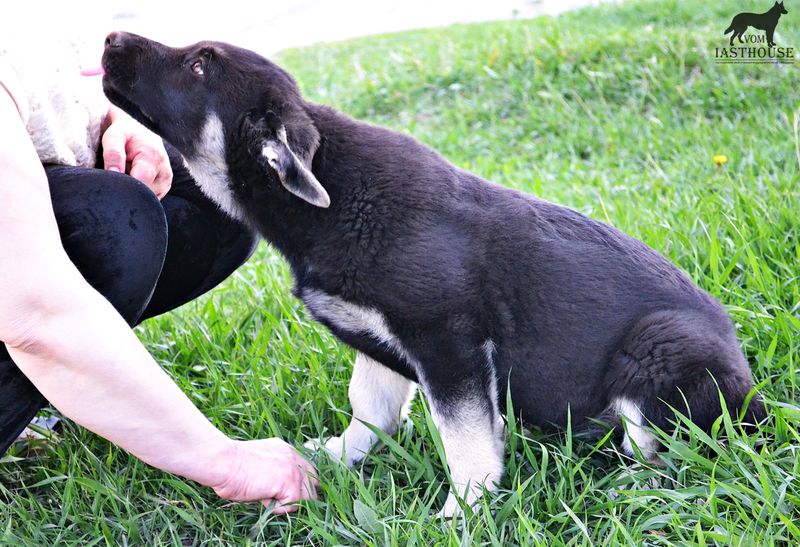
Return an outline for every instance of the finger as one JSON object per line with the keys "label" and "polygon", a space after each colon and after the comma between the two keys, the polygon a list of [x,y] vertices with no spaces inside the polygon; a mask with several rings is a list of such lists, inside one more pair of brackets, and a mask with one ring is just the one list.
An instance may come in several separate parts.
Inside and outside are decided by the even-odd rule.
{"label": "finger", "polygon": [[156,192],[160,200],[169,192],[171,188],[173,177],[173,172],[169,161],[161,161],[154,183],[154,187],[157,189]]}
{"label": "finger", "polygon": [[283,514],[297,511],[299,507],[297,502],[302,499],[299,491],[295,491],[292,495],[277,499],[276,507]]}
{"label": "finger", "polygon": [[317,485],[315,480],[311,476],[304,474],[297,486],[296,499],[317,499],[316,487]]}
{"label": "finger", "polygon": [[307,471],[305,473],[305,479],[304,483],[308,485],[309,492],[312,496],[316,497],[316,490],[319,485],[319,481],[316,473],[312,470],[311,472]]}
{"label": "finger", "polygon": [[126,147],[126,136],[121,132],[110,129],[103,134],[102,140],[104,169],[121,173],[125,171],[126,159],[125,145]]}
{"label": "finger", "polygon": [[270,499],[262,501],[262,504],[266,506],[273,514],[280,515],[296,512],[298,510],[298,506],[287,503],[286,504],[282,503],[278,500],[274,499]]}
{"label": "finger", "polygon": [[318,497],[315,484],[309,481],[310,482],[306,482],[302,488],[303,499],[307,499],[314,500],[318,499]]}
{"label": "finger", "polygon": [[143,154],[140,154],[133,158],[133,159],[130,171],[130,175],[144,183],[156,193],[156,189],[153,183],[155,181],[158,174],[158,170],[155,163]]}
{"label": "finger", "polygon": [[318,472],[310,463],[305,460],[301,460],[301,470],[308,478],[318,484]]}

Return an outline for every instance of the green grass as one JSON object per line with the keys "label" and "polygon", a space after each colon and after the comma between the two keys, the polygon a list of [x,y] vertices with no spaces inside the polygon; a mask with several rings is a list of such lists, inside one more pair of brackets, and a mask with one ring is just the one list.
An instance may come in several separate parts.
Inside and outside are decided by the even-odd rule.
{"label": "green grass", "polygon": [[[721,2],[649,1],[581,10],[560,17],[402,33],[284,52],[277,60],[295,74],[307,97],[418,137],[455,163],[492,180],[571,207],[634,235],[669,257],[730,309],[742,344],[769,405],[770,421],[758,437],[744,437],[726,418],[710,437],[682,423],[683,440],[662,436],[668,448],[663,469],[632,463],[607,439],[585,441],[570,433],[527,435],[513,426],[506,451],[507,472],[499,490],[462,525],[431,520],[443,502],[448,487],[424,402],[416,401],[409,424],[352,472],[321,461],[322,499],[290,517],[274,517],[258,505],[225,504],[207,490],[151,469],[91,434],[68,423],[63,440],[30,449],[18,446],[3,460],[0,481],[0,542],[15,545],[176,544],[557,545],[674,544],[787,545],[800,543],[800,386],[796,370],[800,365],[800,195],[800,146],[798,142],[800,66],[722,66],[713,64],[713,48],[725,44],[722,31],[738,11],[764,11],[765,2]],[[284,262],[264,245],[253,259],[217,290],[173,313],[150,321],[137,330],[143,342],[202,410],[226,433],[243,439],[278,435],[293,443],[341,432],[348,421],[347,385],[353,354],[314,322],[290,294],[291,281]],[[800,47],[799,13],[791,7],[778,26],[777,43]],[[715,153],[730,157],[722,167],[712,163]]]}

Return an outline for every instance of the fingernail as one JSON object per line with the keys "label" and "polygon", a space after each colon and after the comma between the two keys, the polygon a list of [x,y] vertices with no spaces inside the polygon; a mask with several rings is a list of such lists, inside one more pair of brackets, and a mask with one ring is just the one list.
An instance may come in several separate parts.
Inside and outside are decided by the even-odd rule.
{"label": "fingernail", "polygon": [[106,170],[117,172],[121,172],[120,168],[116,166],[110,166],[106,168],[108,169]]}

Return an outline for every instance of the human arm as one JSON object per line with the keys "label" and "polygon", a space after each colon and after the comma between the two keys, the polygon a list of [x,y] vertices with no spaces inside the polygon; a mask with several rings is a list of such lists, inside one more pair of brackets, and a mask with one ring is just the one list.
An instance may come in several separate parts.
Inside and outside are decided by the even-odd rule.
{"label": "human arm", "polygon": [[315,481],[306,475],[314,470],[287,445],[276,439],[244,442],[231,440],[212,426],[155,362],[112,306],[84,280],[63,251],[52,209],[46,176],[11,98],[0,85],[0,256],[4,257],[0,278],[0,336],[18,367],[56,408],[73,420],[104,437],[152,465],[214,488],[220,496],[237,501],[278,501],[277,513],[293,509],[285,504],[311,497]]}

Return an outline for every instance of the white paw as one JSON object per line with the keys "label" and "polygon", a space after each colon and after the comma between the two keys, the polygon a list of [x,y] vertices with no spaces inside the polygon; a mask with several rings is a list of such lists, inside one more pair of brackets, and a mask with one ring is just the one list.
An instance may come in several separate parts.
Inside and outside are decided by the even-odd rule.
{"label": "white paw", "polygon": [[334,459],[338,461],[342,461],[342,456],[346,454],[344,440],[342,436],[336,436],[328,439],[324,444],[324,448],[329,455]]}
{"label": "white paw", "polygon": [[456,496],[450,491],[444,505],[440,511],[436,513],[435,518],[440,519],[450,519],[457,518],[463,515],[463,510],[460,505]]}
{"label": "white paw", "polygon": [[312,439],[305,442],[303,446],[312,452],[314,457],[324,456],[332,460],[339,461],[341,460],[341,454],[334,453],[329,450],[326,442],[322,442],[316,439]]}
{"label": "white paw", "polygon": [[315,454],[319,452],[321,448],[323,448],[319,441],[315,439],[308,439],[303,445],[304,448],[314,453]]}
{"label": "white paw", "polygon": [[330,457],[336,459],[341,459],[341,454],[342,446],[341,437],[332,437],[326,441],[322,441],[317,439],[311,439],[305,442],[303,446],[317,454],[324,453]]}
{"label": "white paw", "polygon": [[443,518],[447,519],[458,518],[464,514],[463,503],[472,510],[477,504],[482,494],[482,490],[475,488],[469,488],[466,492],[466,498],[460,498],[451,490],[449,493],[444,505],[440,511],[436,514],[436,518]]}
{"label": "white paw", "polygon": [[336,436],[329,439],[323,444],[316,440],[309,440],[304,445],[305,448],[312,450],[317,454],[324,454],[332,460],[340,463],[344,463],[348,468],[351,468],[364,457],[364,453],[352,449],[347,451],[343,436]]}
{"label": "white paw", "polygon": [[609,490],[609,499],[616,500],[621,497],[621,491],[625,490],[630,491],[640,491],[655,490],[661,488],[661,484],[657,475],[647,477],[646,475],[640,476],[641,472],[650,472],[649,468],[637,463],[622,471],[616,483],[619,487]]}

